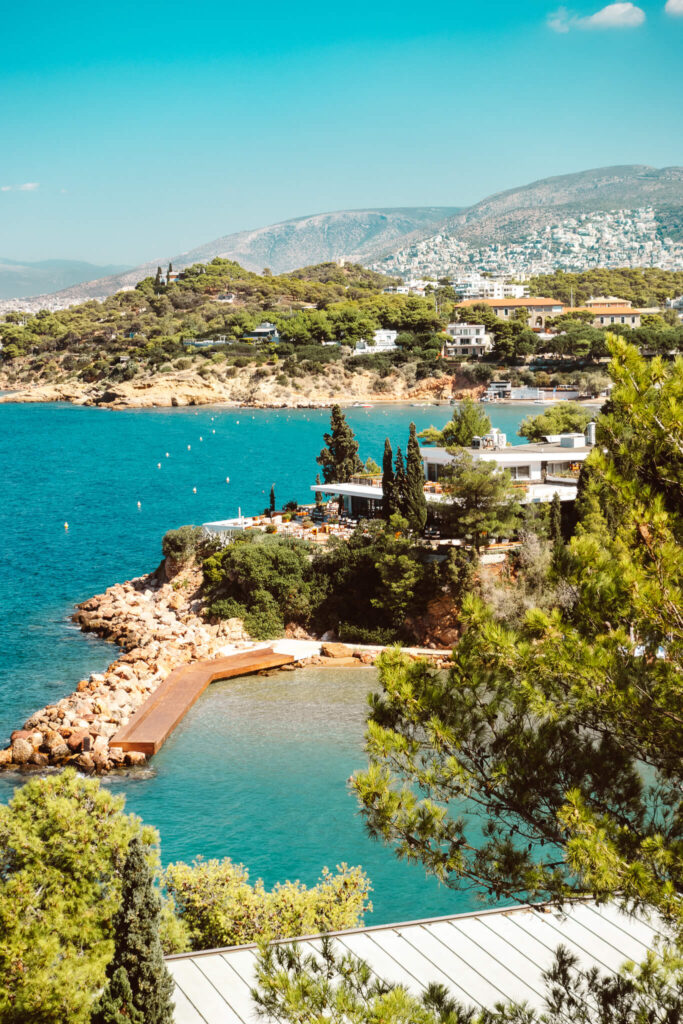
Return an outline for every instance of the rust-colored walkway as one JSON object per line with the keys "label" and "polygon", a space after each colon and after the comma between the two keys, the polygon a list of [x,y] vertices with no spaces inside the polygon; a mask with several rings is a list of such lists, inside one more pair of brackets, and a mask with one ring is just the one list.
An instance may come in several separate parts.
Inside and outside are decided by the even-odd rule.
{"label": "rust-colored walkway", "polygon": [[156,753],[193,704],[207,687],[215,681],[283,666],[296,660],[292,655],[276,653],[272,648],[262,648],[212,660],[190,663],[174,669],[110,741],[110,746],[127,751],[139,751],[149,756]]}

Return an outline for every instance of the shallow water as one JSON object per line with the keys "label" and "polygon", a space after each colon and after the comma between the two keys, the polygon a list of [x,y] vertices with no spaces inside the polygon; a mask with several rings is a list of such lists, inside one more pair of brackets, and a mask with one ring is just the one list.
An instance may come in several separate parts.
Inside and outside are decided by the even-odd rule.
{"label": "shallow water", "polygon": [[[278,502],[310,499],[329,411],[255,411],[218,408],[114,411],[59,405],[0,405],[0,745],[37,708],[70,692],[81,677],[104,668],[116,654],[111,645],[81,633],[69,622],[74,604],[114,583],[150,571],[160,560],[160,539],[168,528],[262,510],[274,482]],[[339,860],[365,864],[376,886],[376,921],[449,912],[457,898],[425,880],[420,869],[395,864],[387,851],[366,839],[344,780],[363,763],[361,736],[367,674],[361,670],[334,683],[331,675],[295,684],[295,672],[271,678],[219,684],[209,689],[144,775],[111,784],[126,791],[130,807],[160,829],[164,859],[227,855],[243,861],[268,883],[291,876],[314,882],[323,864],[333,865]],[[409,424],[442,426],[451,415],[451,408],[382,407],[347,410],[363,456],[380,462],[385,435],[405,449]],[[494,407],[488,414],[514,443],[517,423],[539,407]],[[8,796],[17,777],[0,775],[0,800]]]}

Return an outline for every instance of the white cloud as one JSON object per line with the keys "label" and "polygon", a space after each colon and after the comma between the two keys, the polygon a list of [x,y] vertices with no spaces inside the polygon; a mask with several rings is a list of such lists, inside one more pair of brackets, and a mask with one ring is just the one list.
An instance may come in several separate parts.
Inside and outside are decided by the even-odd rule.
{"label": "white cloud", "polygon": [[[594,29],[627,28],[637,27],[643,24],[646,18],[644,11],[632,2],[616,2],[606,6],[590,16],[580,17],[563,6],[548,16],[547,23],[549,28],[558,33],[566,33],[575,28],[586,30]],[[667,7],[671,5],[675,8],[680,8],[683,14],[683,0],[668,0]]]}
{"label": "white cloud", "polygon": [[616,2],[608,5],[589,17],[580,19],[579,26],[583,28],[625,28],[636,27],[644,23],[646,17],[643,10],[631,2]]}
{"label": "white cloud", "polygon": [[33,182],[28,182],[17,185],[4,185],[0,186],[0,192],[21,191],[36,191],[39,187],[39,183]]}
{"label": "white cloud", "polygon": [[665,11],[672,16],[683,16],[683,0],[667,0],[665,7]]}
{"label": "white cloud", "polygon": [[549,28],[558,33],[567,33],[574,19],[570,14],[566,7],[562,6],[548,16],[547,23]]}

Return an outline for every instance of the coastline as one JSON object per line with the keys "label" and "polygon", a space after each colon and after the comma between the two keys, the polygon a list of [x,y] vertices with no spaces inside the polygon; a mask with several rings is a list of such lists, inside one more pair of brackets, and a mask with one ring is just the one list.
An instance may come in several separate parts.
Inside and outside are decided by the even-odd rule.
{"label": "coastline", "polygon": [[[94,673],[78,682],[75,691],[34,712],[20,729],[12,731],[9,745],[0,751],[0,770],[30,771],[72,764],[83,772],[103,774],[116,769],[143,766],[147,760],[145,754],[109,746],[112,738],[174,669],[182,665],[264,647],[249,637],[239,618],[209,624],[202,616],[201,570],[194,566],[179,567],[162,563],[154,572],[113,586],[77,606],[73,618],[83,632],[92,632],[119,646],[121,652],[103,673]],[[310,666],[354,667],[371,666],[383,648],[366,645],[348,645],[290,638],[284,642],[295,651],[295,661],[277,672]],[[450,657],[450,649],[406,648],[412,657],[430,657],[437,667],[444,667]]]}
{"label": "coastline", "polygon": [[263,373],[248,367],[241,368],[233,377],[222,377],[217,374],[203,376],[192,370],[134,378],[123,382],[97,382],[92,384],[66,379],[43,383],[0,374],[0,387],[9,390],[0,396],[0,403],[32,403],[65,402],[77,405],[102,407],[110,409],[145,408],[163,408],[211,405],[240,408],[306,408],[327,407],[333,404],[387,404],[415,402],[433,404],[468,397],[477,398],[483,393],[484,385],[472,386],[468,379],[457,374],[424,378],[411,385],[397,372],[383,378],[374,371],[352,372],[337,364],[323,374],[313,374],[300,385],[297,379],[279,383],[277,373]]}
{"label": "coastline", "polygon": [[[280,396],[269,396],[256,390],[252,395],[241,393],[220,393],[214,388],[203,383],[184,382],[177,387],[145,385],[115,393],[110,390],[76,388],[62,384],[38,384],[14,390],[0,390],[0,404],[39,404],[62,403],[113,410],[200,407],[247,409],[326,409],[337,403],[345,408],[360,406],[376,407],[397,405],[435,408],[446,407],[465,398],[480,399],[485,387],[458,387],[458,377],[426,378],[409,390],[398,389],[394,394],[383,392],[380,396],[371,388],[358,390],[314,391],[305,399],[293,392]],[[547,408],[562,401],[559,397],[555,400],[531,403],[528,399],[503,399],[497,402],[483,403],[484,407],[521,407],[533,404]],[[579,405],[599,408],[604,402],[600,399],[573,400]]]}

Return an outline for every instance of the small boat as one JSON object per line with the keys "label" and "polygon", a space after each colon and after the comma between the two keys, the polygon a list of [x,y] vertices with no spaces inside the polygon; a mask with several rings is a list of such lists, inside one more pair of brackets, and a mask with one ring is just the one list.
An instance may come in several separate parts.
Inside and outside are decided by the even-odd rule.
{"label": "small boat", "polygon": [[373,408],[372,403],[366,403],[356,402],[351,406],[354,408]]}

